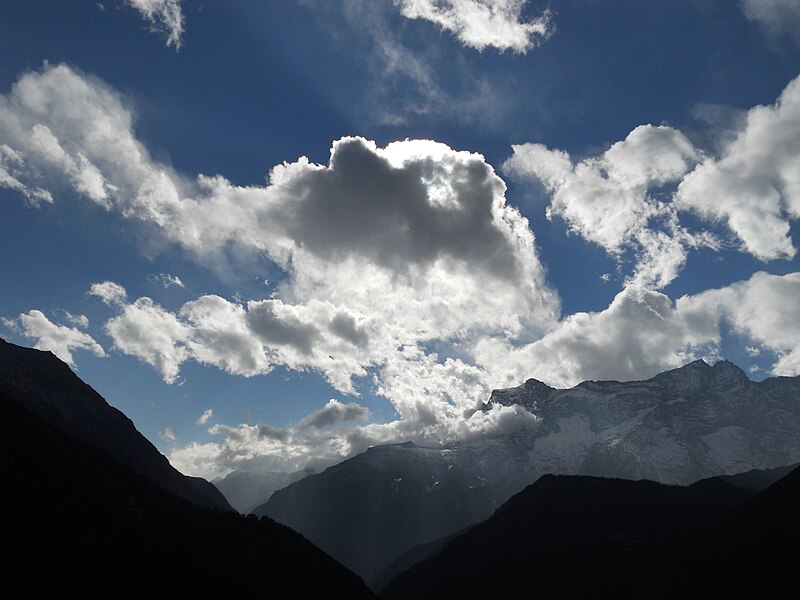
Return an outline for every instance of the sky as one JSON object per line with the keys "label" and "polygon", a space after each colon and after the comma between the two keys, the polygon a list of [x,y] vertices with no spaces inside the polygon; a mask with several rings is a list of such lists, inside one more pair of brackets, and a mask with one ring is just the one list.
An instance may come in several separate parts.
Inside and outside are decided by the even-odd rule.
{"label": "sky", "polygon": [[800,0],[528,0],[202,0],[32,0],[0,4],[0,337],[53,352],[122,412],[183,472],[213,479],[234,470],[288,471],[326,466],[381,443],[445,444],[537,426],[537,418],[517,406],[481,410],[492,389],[515,386],[532,377],[559,388],[588,380],[636,380],[697,359],[734,361],[754,379],[800,374]]}

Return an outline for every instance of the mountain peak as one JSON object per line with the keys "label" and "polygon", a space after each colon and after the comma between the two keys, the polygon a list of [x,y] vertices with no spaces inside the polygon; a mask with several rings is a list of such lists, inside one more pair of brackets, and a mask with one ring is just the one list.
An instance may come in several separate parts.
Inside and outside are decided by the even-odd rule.
{"label": "mountain peak", "polygon": [[406,442],[395,444],[398,446],[404,448],[415,448],[419,447],[418,445],[411,441],[406,441]]}
{"label": "mountain peak", "polygon": [[700,358],[681,367],[656,375],[652,381],[669,390],[677,392],[695,392],[712,387],[728,387],[735,386],[740,387],[748,385],[750,382],[745,373],[738,366],[727,360],[719,360],[712,366]]}

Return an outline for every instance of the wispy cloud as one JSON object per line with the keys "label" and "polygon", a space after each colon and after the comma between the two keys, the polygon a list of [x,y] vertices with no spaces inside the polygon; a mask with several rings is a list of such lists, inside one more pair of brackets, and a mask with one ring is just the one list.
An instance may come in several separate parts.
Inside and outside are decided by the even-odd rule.
{"label": "wispy cloud", "polygon": [[196,425],[201,426],[205,425],[212,418],[214,413],[213,409],[209,408],[203,412],[201,416],[196,420]]}
{"label": "wispy cloud", "polygon": [[546,11],[536,17],[525,20],[522,15],[526,0],[393,0],[403,16],[410,19],[424,19],[455,35],[463,45],[480,50],[492,48],[502,51],[509,50],[520,53],[524,53],[546,40],[555,30],[550,12]]}
{"label": "wispy cloud", "polygon": [[152,31],[165,34],[167,45],[179,49],[182,43],[182,38],[184,31],[184,18],[181,6],[181,0],[126,0],[131,7],[137,10],[150,25]]}
{"label": "wispy cloud", "polygon": [[758,24],[772,41],[777,42],[785,38],[791,39],[795,42],[800,42],[800,3],[796,0],[739,0],[743,12],[748,19]]}
{"label": "wispy cloud", "polygon": [[177,276],[164,273],[157,274],[150,274],[147,276],[148,280],[159,285],[165,289],[172,287],[184,288],[186,286],[181,279]]}
{"label": "wispy cloud", "polygon": [[[333,41],[351,53],[356,39],[363,49],[359,53],[372,79],[366,87],[360,114],[366,113],[371,122],[386,125],[402,125],[424,117],[434,117],[439,120],[469,122],[482,127],[494,126],[515,99],[487,73],[470,68],[464,58],[443,48],[439,34],[424,38],[408,38],[406,29],[397,25],[399,10],[388,0],[301,0],[310,10],[322,30],[329,33]],[[444,71],[448,72],[447,83],[441,78]],[[341,35],[344,28],[348,35]]]}

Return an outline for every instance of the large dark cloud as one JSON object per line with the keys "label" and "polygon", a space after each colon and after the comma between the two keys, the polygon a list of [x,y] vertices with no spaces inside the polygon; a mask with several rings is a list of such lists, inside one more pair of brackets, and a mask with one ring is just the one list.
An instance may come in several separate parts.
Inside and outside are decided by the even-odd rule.
{"label": "large dark cloud", "polygon": [[410,158],[401,165],[392,164],[388,158],[377,153],[374,146],[359,138],[346,138],[335,144],[329,168],[310,171],[295,180],[284,191],[294,200],[282,204],[281,211],[263,217],[282,221],[286,232],[301,247],[319,256],[332,257],[360,256],[396,272],[403,272],[412,267],[424,267],[443,256],[475,265],[490,275],[512,278],[520,274],[512,243],[497,227],[493,207],[495,198],[502,197],[505,190],[503,183],[479,156],[438,161],[430,157]]}

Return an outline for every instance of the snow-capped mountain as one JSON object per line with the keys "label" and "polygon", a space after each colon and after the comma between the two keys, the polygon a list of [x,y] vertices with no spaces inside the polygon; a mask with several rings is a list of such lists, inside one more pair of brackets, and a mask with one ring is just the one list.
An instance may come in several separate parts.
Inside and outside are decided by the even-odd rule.
{"label": "snow-capped mountain", "polygon": [[713,367],[700,360],[645,381],[624,382],[586,381],[571,389],[556,390],[532,378],[519,387],[494,391],[488,404],[521,405],[542,420],[536,431],[515,436],[519,460],[525,463],[533,479],[546,473],[593,475],[686,484],[707,477],[786,465],[800,460],[800,378],[773,378],[760,382],[751,382],[742,370],[729,361],[718,361]]}

